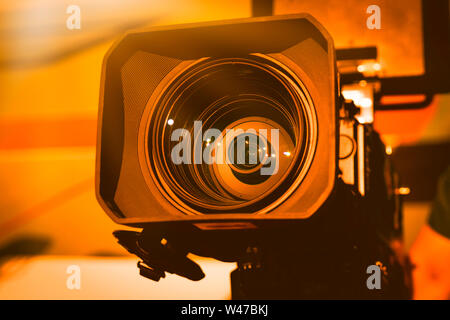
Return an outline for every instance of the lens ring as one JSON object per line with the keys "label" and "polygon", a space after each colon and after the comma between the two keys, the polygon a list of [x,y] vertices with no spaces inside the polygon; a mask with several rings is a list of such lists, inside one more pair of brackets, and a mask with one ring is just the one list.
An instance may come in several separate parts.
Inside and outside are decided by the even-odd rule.
{"label": "lens ring", "polygon": [[[149,113],[147,120],[146,156],[148,168],[154,181],[169,201],[189,214],[230,213],[265,213],[278,205],[290,195],[306,174],[314,153],[317,136],[317,126],[315,112],[311,97],[302,82],[288,69],[279,62],[266,56],[252,55],[247,57],[223,59],[204,59],[181,72],[159,93],[159,97]],[[171,163],[170,155],[173,144],[168,143],[175,127],[185,129],[195,141],[194,126],[188,122],[195,119],[203,121],[203,133],[209,129],[217,128],[224,130],[233,123],[241,121],[247,118],[261,118],[282,130],[282,139],[292,142],[293,149],[287,153],[291,158],[285,161],[283,172],[274,179],[272,175],[268,184],[258,183],[253,189],[260,191],[248,194],[236,192],[223,183],[223,176],[211,174],[217,166],[195,163],[194,155],[195,144],[189,157],[194,163],[177,165]],[[227,94],[213,86],[206,85],[205,78],[210,82],[215,81],[216,87],[221,87],[236,80],[240,84],[249,84],[242,89],[229,88]],[[189,105],[186,101],[194,101],[199,105],[190,110],[193,115],[189,116],[186,110]],[[236,172],[243,175],[253,173],[238,171],[239,167],[233,166]],[[252,189],[252,185],[248,183],[243,189]],[[205,146],[202,140],[202,154]],[[210,141],[211,145],[218,141]]]}
{"label": "lens ring", "polygon": [[[252,133],[241,133],[232,139],[229,144],[226,148],[227,152],[227,158],[234,158],[230,160],[230,165],[232,168],[232,170],[238,173],[245,174],[253,173],[259,170],[269,158],[265,152],[263,155],[263,151],[269,148],[270,145],[264,137],[260,135],[256,136]],[[235,150],[240,142],[240,139],[244,139],[245,146],[244,163],[239,162],[239,160],[236,154]],[[254,154],[250,151],[254,151],[257,153]],[[262,153],[262,159],[260,158]],[[249,138],[247,141],[247,137]],[[256,140],[256,144],[254,143]]]}

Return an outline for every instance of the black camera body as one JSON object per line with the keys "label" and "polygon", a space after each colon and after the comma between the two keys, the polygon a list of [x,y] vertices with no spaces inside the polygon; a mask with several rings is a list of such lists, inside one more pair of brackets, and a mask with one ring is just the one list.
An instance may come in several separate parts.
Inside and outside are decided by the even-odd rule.
{"label": "black camera body", "polygon": [[[203,276],[201,270],[185,255],[189,252],[226,261],[238,261],[238,268],[232,275],[233,298],[404,297],[409,296],[405,268],[391,246],[401,238],[401,212],[394,191],[394,178],[383,145],[370,124],[360,123],[355,117],[359,110],[341,96],[334,46],[331,37],[315,19],[306,14],[299,14],[153,28],[129,32],[108,51],[103,64],[100,104],[96,172],[96,193],[101,206],[115,222],[144,229],[142,233],[120,231],[115,233],[123,246],[144,260],[139,266],[143,275],[157,281],[167,271],[199,281]],[[390,273],[383,276],[385,288],[382,294],[366,288],[366,267],[377,263],[386,265]],[[244,162],[235,164],[227,155],[242,140],[241,156]],[[218,163],[220,151],[211,151],[210,145],[223,146],[226,162]],[[258,161],[250,162],[252,151],[258,153]],[[190,141],[190,146],[177,148],[182,141]],[[203,130],[197,131],[196,121],[202,121]],[[173,138],[177,128],[186,129]],[[201,152],[202,158],[194,159]]]}

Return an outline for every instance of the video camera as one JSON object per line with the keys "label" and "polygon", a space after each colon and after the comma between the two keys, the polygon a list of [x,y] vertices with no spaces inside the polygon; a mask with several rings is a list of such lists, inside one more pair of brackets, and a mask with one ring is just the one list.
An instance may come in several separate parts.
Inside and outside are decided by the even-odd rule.
{"label": "video camera", "polygon": [[[196,281],[205,276],[199,266],[186,256],[190,253],[238,263],[238,268],[231,276],[233,298],[320,298],[409,297],[410,291],[407,266],[396,249],[401,242],[401,210],[396,189],[397,180],[382,142],[365,115],[372,107],[370,94],[360,105],[344,97],[332,38],[314,18],[306,14],[298,14],[162,27],[130,32],[113,45],[105,57],[102,72],[96,174],[96,193],[101,206],[116,223],[144,229],[141,232],[115,231],[120,244],[143,260],[138,265],[143,276],[157,281],[169,271]],[[376,264],[384,266],[382,294],[366,288],[366,267]]]}

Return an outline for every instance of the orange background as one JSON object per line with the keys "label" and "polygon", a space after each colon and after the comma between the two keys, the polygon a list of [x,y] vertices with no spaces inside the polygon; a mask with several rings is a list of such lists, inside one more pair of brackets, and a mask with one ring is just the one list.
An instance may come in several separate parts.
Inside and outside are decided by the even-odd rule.
{"label": "orange background", "polygon": [[[25,234],[40,235],[51,239],[51,246],[47,254],[61,254],[73,256],[126,255],[125,251],[116,243],[111,234],[113,230],[120,228],[109,219],[95,200],[93,180],[95,153],[97,110],[102,58],[116,37],[131,27],[250,17],[250,1],[185,1],[101,0],[61,1],[37,0],[33,1],[4,1],[0,6],[0,219],[0,244]],[[328,28],[338,47],[378,45],[382,72],[386,75],[417,74],[423,71],[421,40],[420,1],[299,1],[275,0],[275,14],[309,12]],[[450,100],[448,95],[437,97],[429,108],[417,111],[381,112],[376,114],[375,123],[386,142],[394,146],[450,140]],[[409,207],[406,225],[409,245],[428,211],[428,204],[416,204]],[[45,288],[25,290],[27,281],[19,277],[16,283],[0,282],[0,297],[19,297],[21,292],[29,297],[43,293]],[[369,4],[378,4],[382,11],[382,30],[368,30],[365,25],[366,9]],[[70,4],[78,4],[81,9],[81,30],[68,30],[65,24],[68,16],[64,10]],[[133,271],[136,276],[135,258],[130,258],[127,267],[113,277],[118,278]],[[229,265],[216,276],[217,286],[226,291],[222,275],[227,276]],[[28,275],[31,279],[44,269],[38,260]],[[89,297],[100,297],[107,287],[99,291],[92,290]],[[108,279],[103,277],[98,286],[104,286]],[[60,289],[49,289],[49,297]],[[81,263],[86,258],[72,258]],[[116,290],[126,284],[121,281]],[[70,263],[64,259],[61,266]]]}

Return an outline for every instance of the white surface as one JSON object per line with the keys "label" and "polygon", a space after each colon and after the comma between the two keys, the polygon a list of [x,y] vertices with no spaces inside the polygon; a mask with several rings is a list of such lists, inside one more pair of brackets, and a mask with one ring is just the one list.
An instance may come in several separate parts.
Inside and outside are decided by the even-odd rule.
{"label": "white surface", "polygon": [[[230,288],[229,275],[236,265],[232,263],[223,263],[210,259],[195,259],[201,266],[206,276],[203,280],[195,282],[173,275],[169,274],[158,282],[151,281],[140,276],[137,266],[137,258],[118,258],[42,256],[28,259],[23,258],[10,261],[3,265],[0,271],[0,299],[230,299]],[[81,273],[81,290],[68,289],[66,283],[70,275],[66,271],[69,265],[76,265],[80,267]]]}

